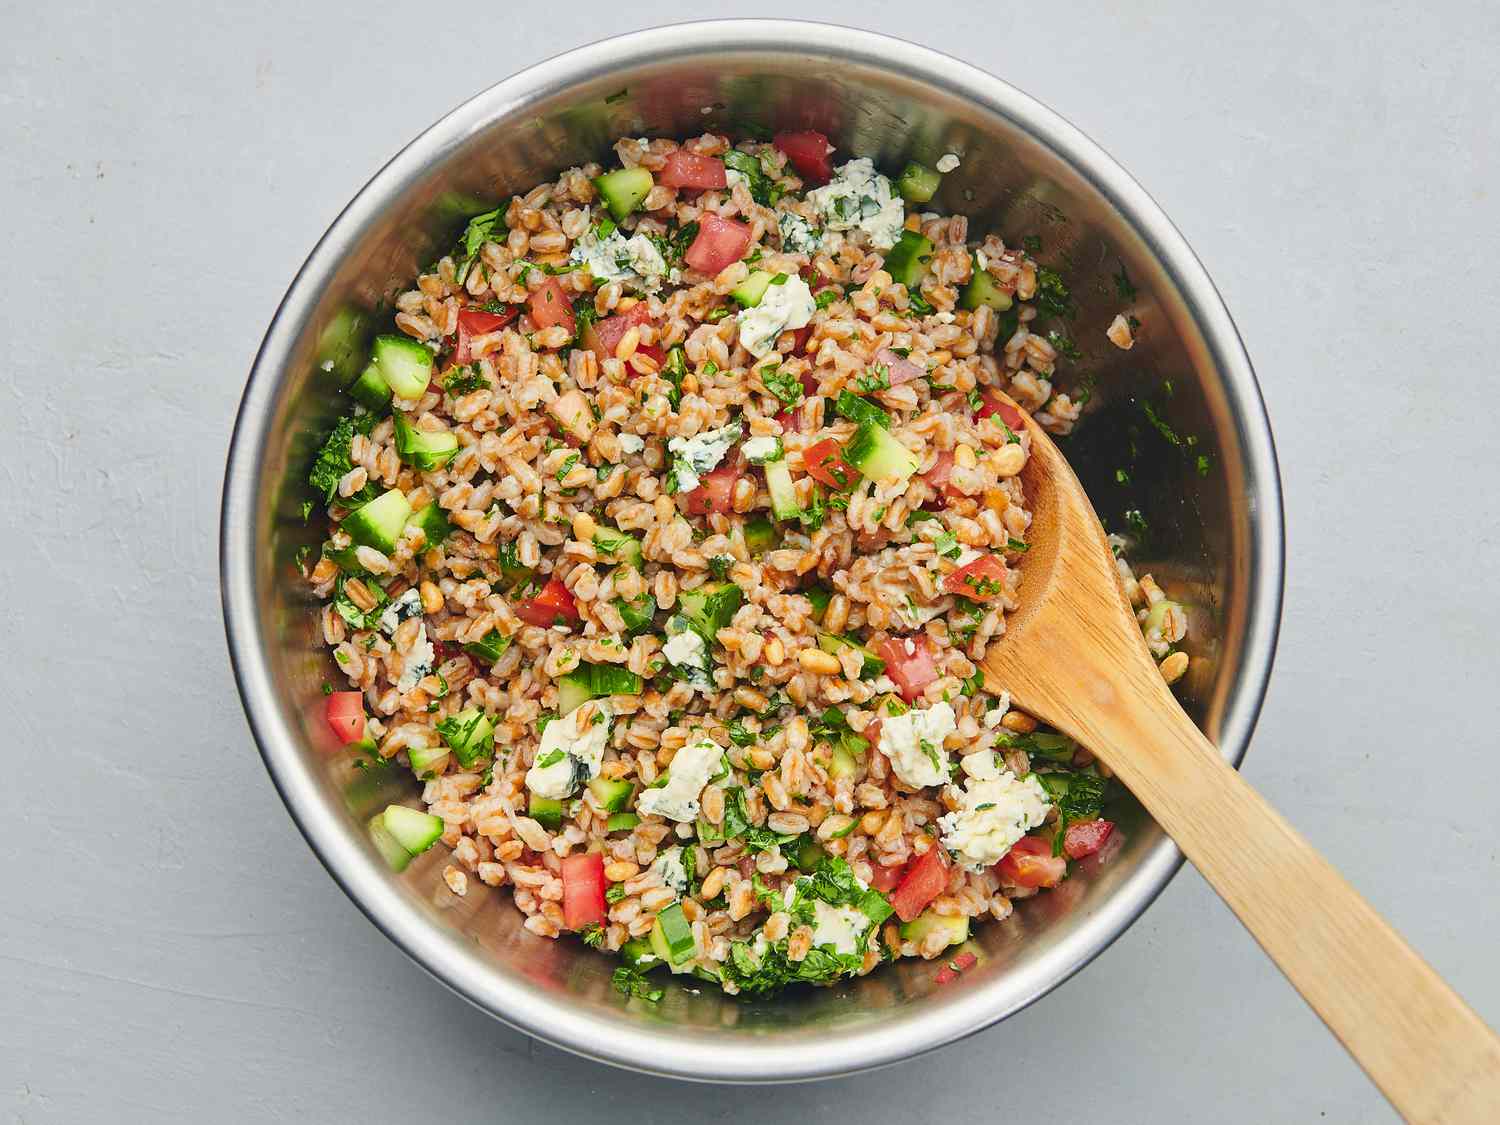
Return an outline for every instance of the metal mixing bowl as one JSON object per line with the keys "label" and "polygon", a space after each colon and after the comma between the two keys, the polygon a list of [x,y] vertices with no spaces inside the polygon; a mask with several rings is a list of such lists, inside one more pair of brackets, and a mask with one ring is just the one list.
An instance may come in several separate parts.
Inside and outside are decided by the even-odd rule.
{"label": "metal mixing bowl", "polygon": [[[338,389],[360,365],[368,335],[389,325],[390,302],[422,265],[448,249],[466,216],[588,159],[606,160],[618,136],[766,135],[779,128],[822,128],[845,154],[869,155],[892,174],[907,160],[961,153],[962,167],[945,177],[936,205],[971,215],[970,233],[1040,238],[1039,258],[1061,270],[1079,307],[1069,329],[1083,354],[1072,366],[1094,385],[1087,419],[1065,445],[1106,522],[1134,536],[1133,559],[1193,608],[1192,668],[1182,693],[1202,726],[1236,764],[1245,752],[1273,659],[1283,576],[1282,512],[1273,444],[1252,369],[1229,316],[1202,266],[1162,212],[1125,171],[1064,120],[998,79],[946,56],[888,37],[825,25],[776,21],[689,23],[627,35],[556,57],[499,83],[443,118],[386,164],[337,219],[296,276],[266,336],[247,385],[228,458],[221,529],[223,599],[229,644],[245,708],[271,776],[304,835],[342,888],[395,943],[456,993],[509,1024],[566,1049],[634,1069],[697,1079],[755,1082],[827,1076],[893,1062],[977,1031],[1037,999],[1095,956],[1144,910],[1180,865],[1180,853],[1127,798],[1115,810],[1124,844],[1106,863],[1086,862],[1061,888],[1021,904],[1010,920],[978,927],[979,965],[954,984],[936,987],[932,962],[900,962],[847,985],[749,1002],[675,982],[659,1005],[621,999],[609,985],[614,962],[572,938],[553,942],[528,935],[506,894],[473,881],[467,898],[451,896],[439,877],[447,852],[439,845],[397,876],[382,863],[361,826],[386,801],[416,796],[409,774],[355,771],[321,722],[322,683],[337,676],[316,631],[314,606],[293,568],[297,551],[320,537],[300,516],[313,449],[340,408]],[[1141,319],[1141,341],[1128,353],[1106,343],[1103,328],[1122,309]]]}

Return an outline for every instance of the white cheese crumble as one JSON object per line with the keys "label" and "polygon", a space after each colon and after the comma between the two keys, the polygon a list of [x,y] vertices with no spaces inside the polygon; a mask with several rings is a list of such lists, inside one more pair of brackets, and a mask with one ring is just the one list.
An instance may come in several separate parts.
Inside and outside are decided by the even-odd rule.
{"label": "white cheese crumble", "polygon": [[711,778],[723,767],[724,750],[705,736],[678,749],[669,766],[667,784],[661,787],[645,789],[637,800],[636,807],[641,813],[659,816],[682,823],[692,822],[699,813],[699,796]]}
{"label": "white cheese crumble", "polygon": [[622,433],[618,435],[618,442],[621,452],[625,454],[633,454],[642,452],[645,447],[645,440],[636,434]]}
{"label": "white cheese crumble", "polygon": [[726,167],[726,190],[732,191],[737,185],[743,185],[748,192],[751,188],[751,182],[749,177],[738,169]]}
{"label": "white cheese crumble", "polygon": [[956,716],[949,702],[941,701],[926,709],[913,708],[900,715],[886,717],[881,724],[879,749],[891,762],[897,777],[912,788],[922,788],[947,782],[949,775],[949,758],[943,748],[943,740],[956,729]]}
{"label": "white cheese crumble", "polygon": [[870,158],[861,157],[842,165],[828,184],[808,192],[806,198],[822,216],[829,230],[862,230],[868,233],[872,247],[881,250],[891,249],[899,237],[905,222],[905,207],[901,198],[893,192],[891,182],[876,171]]}
{"label": "white cheese crumble", "polygon": [[982,778],[972,775],[962,794],[960,808],[938,820],[943,844],[964,867],[977,872],[998,862],[1026,832],[1044,823],[1049,806],[1046,793],[1034,775],[1022,778],[993,766],[993,754],[965,756],[964,763],[967,772],[970,758],[989,757],[991,777]]}
{"label": "white cheese crumble", "polygon": [[599,239],[595,230],[589,229],[574,247],[569,260],[586,266],[595,280],[604,283],[615,281],[649,292],[655,292],[668,277],[668,266],[655,244],[644,234],[638,233],[627,239],[619,230],[612,231],[607,238]]}
{"label": "white cheese crumble", "polygon": [[[873,919],[855,906],[834,906],[815,898],[813,905],[813,927],[812,944],[815,948],[830,944],[840,954],[851,954],[859,951],[861,938],[874,926]],[[792,883],[784,892],[784,909],[790,913],[804,888],[811,885],[812,879],[802,878]],[[868,889],[868,885],[856,877],[855,882],[862,889]]]}
{"label": "white cheese crumble", "polygon": [[598,776],[609,737],[611,712],[604,701],[590,701],[579,706],[567,715],[553,720],[545,727],[534,763],[525,776],[526,786],[539,797],[561,799],[572,796],[584,782]]}
{"label": "white cheese crumble", "polygon": [[770,284],[758,304],[736,314],[740,343],[759,360],[772,353],[777,337],[784,331],[807,326],[816,310],[816,302],[807,285],[800,277],[792,276],[780,284]]}
{"label": "white cheese crumble", "polygon": [[402,621],[420,615],[422,611],[419,591],[412,587],[390,603],[380,618],[378,623],[381,631],[389,635],[394,633]]}
{"label": "white cheese crumble", "polygon": [[935,169],[939,172],[945,174],[954,170],[960,166],[961,161],[958,155],[952,153],[948,153],[939,158],[935,165]]}
{"label": "white cheese crumble", "polygon": [[675,846],[661,853],[654,862],[649,870],[662,878],[663,884],[671,889],[680,897],[687,893],[689,882],[683,859],[683,847]]}
{"label": "white cheese crumble", "polygon": [[822,232],[801,216],[791,212],[782,212],[778,218],[778,226],[782,241],[782,248],[785,253],[802,253],[813,254],[822,248]]}
{"label": "white cheese crumble", "polygon": [[691,438],[672,438],[668,444],[668,451],[674,455],[673,470],[678,492],[689,492],[699,487],[701,475],[714,469],[722,460],[728,451],[743,435],[742,423],[736,422],[714,430],[705,431]]}
{"label": "white cheese crumble", "polygon": [[403,655],[403,671],[397,685],[398,692],[404,695],[415,687],[420,680],[431,673],[435,659],[434,648],[428,637],[425,624],[420,625],[417,637],[409,651]]}
{"label": "white cheese crumble", "polygon": [[783,452],[781,440],[777,435],[759,435],[750,438],[743,443],[742,452],[751,463],[760,464],[779,459]]}
{"label": "white cheese crumble", "polygon": [[706,674],[709,661],[707,646],[703,637],[695,630],[689,627],[669,637],[663,648],[663,653],[673,666],[692,672],[701,672]]}

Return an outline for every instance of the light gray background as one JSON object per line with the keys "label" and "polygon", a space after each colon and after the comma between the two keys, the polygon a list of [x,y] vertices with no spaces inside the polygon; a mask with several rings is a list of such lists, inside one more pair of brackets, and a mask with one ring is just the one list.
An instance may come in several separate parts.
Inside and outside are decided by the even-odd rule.
{"label": "light gray background", "polygon": [[[690,4],[415,5],[387,15],[369,3],[23,4],[5,0],[0,63],[0,198],[5,356],[0,383],[0,551],[6,585],[0,658],[10,708],[0,971],[0,1106],[6,1122],[431,1119],[516,1121],[611,1116],[687,1122],[785,1119],[1302,1122],[1387,1120],[1390,1112],[1194,872],[1184,871],[1138,924],[1080,976],[1006,1024],[913,1064],[789,1092],[691,1088],[579,1061],[513,1033],[462,1004],[410,964],[339,894],[290,823],[254,751],[227,668],[215,575],[219,480],[233,414],[254,349],[294,269],[345,201],[400,145],[463,98],[523,65],[593,38],[690,16]],[[1014,82],[1078,123],[1139,178],[1182,228],[1223,290],[1257,364],[1279,444],[1289,509],[1289,582],[1280,657],[1246,773],[1493,1023],[1499,1021],[1495,707],[1500,446],[1489,391],[1500,343],[1500,136],[1494,98],[1500,19],[1490,4],[1152,4],[1153,14],[1057,4],[803,3],[762,3],[755,13],[853,20],[946,50]]]}

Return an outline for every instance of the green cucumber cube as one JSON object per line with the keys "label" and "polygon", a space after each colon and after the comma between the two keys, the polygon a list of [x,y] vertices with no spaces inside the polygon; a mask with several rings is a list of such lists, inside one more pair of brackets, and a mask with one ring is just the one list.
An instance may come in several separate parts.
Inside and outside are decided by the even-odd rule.
{"label": "green cucumber cube", "polygon": [[371,547],[388,555],[393,552],[411,514],[411,507],[400,489],[392,489],[361,506],[343,520],[342,527],[357,544]]}
{"label": "green cucumber cube", "polygon": [[612,171],[599,176],[593,182],[615,221],[621,221],[638,208],[654,186],[653,177],[647,169],[639,167]]}

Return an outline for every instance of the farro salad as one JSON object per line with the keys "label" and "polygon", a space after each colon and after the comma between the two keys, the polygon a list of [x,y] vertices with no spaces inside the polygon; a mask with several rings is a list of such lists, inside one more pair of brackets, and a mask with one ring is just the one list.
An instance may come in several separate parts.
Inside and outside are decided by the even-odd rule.
{"label": "farro salad", "polygon": [[[374,842],[397,869],[441,840],[450,892],[506,885],[534,935],[579,938],[621,958],[616,987],[655,1000],[654,970],[694,975],[749,996],[867,973],[894,957],[935,958],[968,940],[972,919],[1003,917],[1116,835],[1101,814],[1109,778],[1077,744],[1011,707],[1002,685],[985,685],[979,664],[1013,608],[1031,520],[1020,478],[1030,444],[1019,413],[991,393],[1002,388],[1053,432],[1068,432],[1080,405],[1052,387],[1058,352],[1040,327],[1071,303],[1061,278],[994,234],[972,239],[966,217],[925,210],[957,155],[886,178],[866,157],[837,162],[825,136],[808,131],[735,146],[723,136],[617,142],[618,167],[579,166],[470,222],[459,244],[396,300],[395,333],[380,337],[310,475],[330,524],[320,556],[303,567],[321,606],[321,631],[351,690],[327,690],[327,722],[358,755],[408,766],[424,783],[425,812],[394,804],[369,823]],[[1185,613],[1121,560],[1121,572],[1168,679],[1182,675]],[[974,953],[957,952],[947,972],[973,964]]]}

